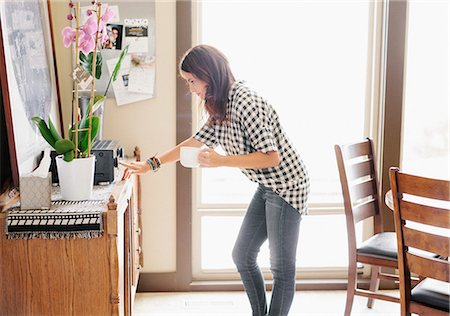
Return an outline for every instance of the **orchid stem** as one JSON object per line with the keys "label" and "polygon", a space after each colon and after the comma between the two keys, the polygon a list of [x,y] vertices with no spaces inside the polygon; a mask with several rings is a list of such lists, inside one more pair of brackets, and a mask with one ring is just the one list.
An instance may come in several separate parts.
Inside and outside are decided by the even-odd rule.
{"label": "orchid stem", "polygon": [[[75,82],[75,92],[73,110],[73,114],[75,117],[75,131],[74,140],[75,148],[74,157],[77,158],[78,156],[78,126],[79,122],[78,115],[79,111],[78,106],[79,108],[78,97],[78,84],[79,83]],[[76,67],[79,67],[79,42],[78,44],[79,38],[79,8],[80,10],[79,0],[78,0],[75,5],[76,19],[76,30],[75,49],[76,63]]]}
{"label": "orchid stem", "polygon": [[93,108],[94,103],[95,85],[95,79],[97,56],[97,47],[99,31],[98,29],[100,25],[101,13],[101,3],[98,3],[97,14],[97,30],[95,34],[95,43],[93,55],[92,66],[92,75],[94,79],[92,82],[91,89],[90,105],[89,110],[89,118],[88,141],[88,149],[87,156],[90,157],[91,147],[92,124]]}

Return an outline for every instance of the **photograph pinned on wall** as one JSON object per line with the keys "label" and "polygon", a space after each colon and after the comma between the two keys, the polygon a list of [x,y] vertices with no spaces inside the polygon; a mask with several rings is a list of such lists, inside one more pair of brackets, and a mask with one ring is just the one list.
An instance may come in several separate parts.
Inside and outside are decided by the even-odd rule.
{"label": "photograph pinned on wall", "polygon": [[129,81],[129,74],[124,74],[123,76],[122,74],[123,85],[126,87],[128,87]]}
{"label": "photograph pinned on wall", "polygon": [[141,18],[141,19],[124,19],[125,31],[125,44],[129,44],[129,53],[144,53],[149,51],[148,42],[148,33],[149,24],[148,19]]}
{"label": "photograph pinned on wall", "polygon": [[102,46],[102,49],[112,49],[121,50],[122,48],[123,25],[117,24],[107,24],[106,27],[108,38]]}

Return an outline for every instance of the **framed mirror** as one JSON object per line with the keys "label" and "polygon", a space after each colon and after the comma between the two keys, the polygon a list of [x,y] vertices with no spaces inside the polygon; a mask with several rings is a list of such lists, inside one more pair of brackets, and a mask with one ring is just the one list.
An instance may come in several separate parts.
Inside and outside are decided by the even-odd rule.
{"label": "framed mirror", "polygon": [[2,96],[3,110],[6,126],[6,135],[2,134],[2,142],[7,137],[10,161],[12,181],[15,186],[19,186],[19,177],[33,171],[36,167],[42,151],[47,145],[41,136],[38,129],[30,119],[34,116],[39,116],[47,119],[50,115],[56,127],[61,133],[62,121],[53,46],[52,30],[48,0],[7,0],[0,2],[0,77]]}

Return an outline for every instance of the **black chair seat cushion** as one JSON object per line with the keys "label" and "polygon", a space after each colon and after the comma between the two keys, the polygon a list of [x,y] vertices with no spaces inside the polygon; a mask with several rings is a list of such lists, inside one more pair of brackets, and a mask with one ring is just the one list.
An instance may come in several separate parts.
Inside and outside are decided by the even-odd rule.
{"label": "black chair seat cushion", "polygon": [[357,250],[357,254],[367,255],[383,259],[397,260],[397,247],[396,232],[382,232],[371,237],[362,243],[360,247],[359,246]]}
{"label": "black chair seat cushion", "polygon": [[414,301],[430,307],[436,308],[443,311],[449,312],[449,306],[450,284],[446,282],[444,282],[437,280],[427,278],[420,283],[411,290],[411,301]]}
{"label": "black chair seat cushion", "polygon": [[[397,260],[397,247],[396,232],[382,232],[371,237],[367,240],[363,242],[357,250],[357,254],[366,255],[383,259]],[[411,252],[419,255],[424,256],[431,258],[433,257],[437,257],[437,255],[420,249],[411,248]]]}

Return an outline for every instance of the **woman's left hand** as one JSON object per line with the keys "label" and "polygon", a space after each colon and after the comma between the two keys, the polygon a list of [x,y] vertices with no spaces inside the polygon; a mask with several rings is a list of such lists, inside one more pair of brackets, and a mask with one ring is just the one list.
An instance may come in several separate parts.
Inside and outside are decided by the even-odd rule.
{"label": "woman's left hand", "polygon": [[200,167],[217,167],[222,166],[222,160],[225,156],[220,155],[212,149],[208,148],[207,148],[200,150],[198,157]]}

